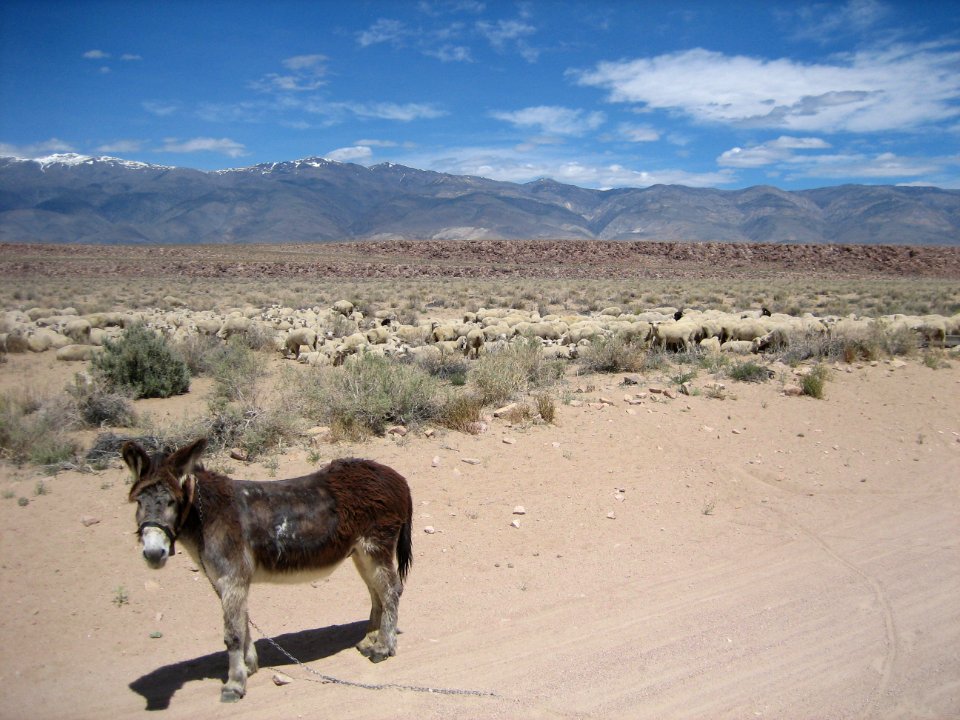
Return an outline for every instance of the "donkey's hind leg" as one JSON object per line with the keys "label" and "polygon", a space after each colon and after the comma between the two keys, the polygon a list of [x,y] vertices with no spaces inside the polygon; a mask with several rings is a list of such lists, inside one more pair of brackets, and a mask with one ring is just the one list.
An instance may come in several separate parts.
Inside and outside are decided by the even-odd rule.
{"label": "donkey's hind leg", "polygon": [[358,548],[353,555],[355,564],[370,591],[372,607],[365,637],[356,647],[365,656],[373,662],[379,662],[396,654],[396,644],[398,609],[399,599],[402,592],[402,584],[392,564],[392,553],[384,559],[382,553],[373,554],[362,548]]}

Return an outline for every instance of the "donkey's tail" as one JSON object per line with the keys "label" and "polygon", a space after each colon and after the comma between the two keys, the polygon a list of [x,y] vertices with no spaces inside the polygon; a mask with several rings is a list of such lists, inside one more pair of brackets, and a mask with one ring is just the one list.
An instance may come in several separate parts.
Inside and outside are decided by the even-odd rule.
{"label": "donkey's tail", "polygon": [[397,548],[398,574],[401,581],[405,582],[408,572],[413,560],[412,551],[412,540],[411,536],[412,524],[412,517],[408,519],[401,528],[398,539]]}

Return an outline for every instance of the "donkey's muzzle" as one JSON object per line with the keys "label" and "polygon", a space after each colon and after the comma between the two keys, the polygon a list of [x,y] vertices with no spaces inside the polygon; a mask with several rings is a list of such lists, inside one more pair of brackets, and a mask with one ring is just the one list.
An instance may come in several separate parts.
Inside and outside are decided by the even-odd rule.
{"label": "donkey's muzzle", "polygon": [[160,569],[173,552],[173,539],[169,530],[158,523],[145,523],[138,528],[143,548],[143,556],[149,566],[154,569]]}

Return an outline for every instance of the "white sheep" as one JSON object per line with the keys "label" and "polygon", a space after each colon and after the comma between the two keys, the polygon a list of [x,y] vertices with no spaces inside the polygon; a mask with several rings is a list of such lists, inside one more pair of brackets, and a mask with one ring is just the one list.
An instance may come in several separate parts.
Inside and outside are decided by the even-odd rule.
{"label": "white sheep", "polygon": [[308,352],[316,349],[318,339],[317,334],[314,330],[306,328],[298,328],[289,332],[285,337],[283,343],[283,350],[287,353],[291,354],[296,357],[300,352],[300,346],[308,346]]}
{"label": "white sheep", "polygon": [[345,317],[349,317],[354,309],[354,305],[350,301],[344,300],[340,300],[333,303],[332,308],[331,306],[332,311]]}
{"label": "white sheep", "polygon": [[700,326],[693,322],[681,320],[654,324],[652,333],[653,345],[664,350],[669,350],[689,352],[695,343],[699,341],[701,331]]}
{"label": "white sheep", "polygon": [[719,338],[715,337],[707,337],[699,340],[699,348],[705,353],[713,355],[718,355],[721,351],[721,344]]}
{"label": "white sheep", "polygon": [[721,346],[721,352],[744,355],[752,353],[752,341],[732,340],[724,342]]}
{"label": "white sheep", "polygon": [[62,347],[56,350],[55,358],[59,361],[85,361],[90,360],[103,350],[98,346],[79,344],[71,344]]}
{"label": "white sheep", "polygon": [[756,338],[751,341],[751,352],[758,353],[768,350],[779,350],[789,346],[789,340],[788,335],[782,328],[777,328],[760,337]]}
{"label": "white sheep", "polygon": [[207,336],[216,336],[222,327],[222,321],[217,319],[198,319],[195,323],[196,329],[199,334]]}
{"label": "white sheep", "polygon": [[454,341],[460,337],[457,326],[449,325],[441,325],[438,321],[434,321],[431,325],[430,342]]}
{"label": "white sheep", "polygon": [[252,325],[252,320],[243,316],[231,316],[226,319],[217,333],[217,337],[224,339],[228,339],[232,336],[238,334],[246,334]]}
{"label": "white sheep", "polygon": [[477,359],[485,343],[485,328],[475,327],[468,331],[464,338],[464,354],[468,357],[472,356]]}
{"label": "white sheep", "polygon": [[431,331],[430,326],[401,324],[396,327],[394,334],[402,343],[416,347],[425,343],[428,336]]}
{"label": "white sheep", "polygon": [[343,338],[340,343],[336,346],[334,354],[334,365],[341,365],[346,357],[357,353],[365,349],[368,345],[366,337],[364,334],[358,332]]}
{"label": "white sheep", "polygon": [[390,328],[386,326],[377,325],[366,331],[365,335],[369,344],[374,345],[383,345],[390,339],[391,335]]}
{"label": "white sheep", "polygon": [[583,340],[591,340],[604,335],[606,330],[599,323],[592,321],[582,321],[569,326],[565,339],[566,344],[577,345]]}

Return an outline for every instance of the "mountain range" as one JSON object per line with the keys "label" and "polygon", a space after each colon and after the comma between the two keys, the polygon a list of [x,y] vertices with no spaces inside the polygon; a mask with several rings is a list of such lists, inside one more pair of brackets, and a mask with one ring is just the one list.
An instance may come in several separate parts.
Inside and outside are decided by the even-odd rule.
{"label": "mountain range", "polygon": [[389,163],[369,167],[314,158],[209,172],[99,157],[65,154],[34,160],[0,157],[0,242],[136,244],[264,243],[313,242],[373,239],[572,239],[867,244],[960,245],[960,191],[932,187],[847,185],[794,192],[761,185],[735,191],[659,185],[643,188],[595,190],[544,180],[521,184],[420,170]]}

